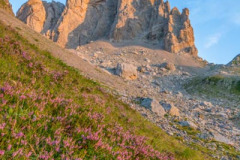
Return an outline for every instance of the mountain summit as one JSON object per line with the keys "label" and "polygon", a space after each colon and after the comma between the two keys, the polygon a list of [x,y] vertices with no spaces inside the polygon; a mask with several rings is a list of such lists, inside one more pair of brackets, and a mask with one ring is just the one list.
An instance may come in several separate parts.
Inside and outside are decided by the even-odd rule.
{"label": "mountain summit", "polygon": [[196,56],[198,52],[194,43],[194,33],[189,18],[189,10],[185,8],[181,14],[176,7],[171,10],[169,2],[165,2],[162,0],[83,0],[68,0],[64,10],[62,4],[54,2],[50,3],[44,2],[40,0],[30,0],[22,6],[17,13],[17,17],[38,32],[40,32],[60,45],[60,46],[68,48],[75,48],[81,45],[100,39],[106,39],[116,42],[131,41],[146,42],[156,44],[167,51],[174,53],[184,52]]}

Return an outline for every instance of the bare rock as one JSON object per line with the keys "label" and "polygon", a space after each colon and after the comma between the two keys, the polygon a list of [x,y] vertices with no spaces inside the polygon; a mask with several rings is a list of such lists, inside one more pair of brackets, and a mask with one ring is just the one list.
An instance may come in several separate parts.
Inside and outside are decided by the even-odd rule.
{"label": "bare rock", "polygon": [[[100,39],[106,39],[117,42],[124,41],[139,41],[143,42],[147,41],[157,44],[164,49],[173,53],[178,53],[182,52],[197,56],[197,50],[194,43],[194,36],[193,29],[190,23],[189,16],[189,10],[185,8],[181,14],[177,8],[170,9],[170,4],[161,0],[154,0],[150,1],[142,0],[135,1],[135,0],[67,0],[65,8],[63,12],[62,5],[58,7],[54,7],[53,2],[50,6],[47,2],[42,3],[41,0],[30,0],[22,6],[18,13],[18,18],[23,21],[35,30],[49,37],[63,47],[74,49],[81,45]],[[57,8],[57,12],[53,13]]]}
{"label": "bare rock", "polygon": [[34,30],[47,36],[47,37],[52,39],[52,31],[57,23],[63,11],[65,6],[61,3],[53,1],[54,2],[49,3],[39,0],[29,0],[29,1],[22,5],[20,9],[18,10],[17,14],[17,18],[24,22]]}
{"label": "bare rock", "polygon": [[133,80],[137,79],[138,75],[137,71],[137,67],[133,66],[135,65],[124,63],[120,64],[118,64],[116,70],[116,74],[128,80]]}
{"label": "bare rock", "polygon": [[164,43],[164,46],[166,50],[173,53],[177,53],[181,52],[188,53],[194,56],[197,56],[198,52],[195,46],[194,41],[195,41],[194,36],[193,29],[190,23],[189,16],[189,11],[188,9],[184,9],[181,15],[177,8],[173,8],[168,18],[168,25],[166,28],[166,32],[167,32]]}
{"label": "bare rock", "polygon": [[53,39],[54,35],[52,32],[61,16],[64,10],[65,6],[65,5],[59,2],[57,2],[53,1],[49,3],[44,1],[43,2],[45,9],[46,13],[46,17],[43,29],[41,32],[43,34],[48,37],[48,38]]}
{"label": "bare rock", "polygon": [[163,63],[162,66],[163,67],[168,70],[171,71],[175,71],[176,69],[175,65],[171,63]]}
{"label": "bare rock", "polygon": [[25,23],[29,26],[34,30],[40,33],[43,29],[46,17],[46,12],[42,1],[40,0],[29,0],[29,1],[22,5],[20,9],[18,10],[17,14],[17,18],[24,22]]}
{"label": "bare rock", "polygon": [[58,26],[55,27],[54,31],[54,41],[58,42],[59,46],[70,48],[76,48],[77,46],[85,44],[98,39],[105,38],[110,34],[111,27],[114,21],[117,12],[118,2],[117,0],[100,0],[96,1],[82,0],[68,0],[65,8],[64,13],[60,19]]}
{"label": "bare rock", "polygon": [[157,101],[155,99],[145,98],[141,103],[141,105],[149,109],[153,112],[157,114],[159,116],[164,117],[164,116],[166,113],[162,105]]}
{"label": "bare rock", "polygon": [[184,127],[190,127],[194,129],[197,129],[198,128],[197,125],[190,121],[183,121],[179,122],[180,125]]}
{"label": "bare rock", "polygon": [[178,117],[180,116],[180,112],[178,108],[176,107],[171,103],[160,102],[162,103],[160,104],[164,107],[165,111],[169,113],[170,115]]}

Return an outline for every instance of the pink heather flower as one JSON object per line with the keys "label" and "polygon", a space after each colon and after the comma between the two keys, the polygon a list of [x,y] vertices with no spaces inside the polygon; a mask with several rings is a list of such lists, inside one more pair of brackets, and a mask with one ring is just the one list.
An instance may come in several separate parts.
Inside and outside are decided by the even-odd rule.
{"label": "pink heather flower", "polygon": [[28,159],[32,154],[32,152],[29,152],[26,156]]}
{"label": "pink heather flower", "polygon": [[21,140],[21,144],[26,146],[27,145],[27,141],[23,140]]}
{"label": "pink heather flower", "polygon": [[7,148],[8,151],[11,150],[12,146],[10,143]]}
{"label": "pink heather flower", "polygon": [[24,136],[25,135],[21,132],[17,133],[19,134],[15,134],[17,135],[14,137],[19,138],[20,138]]}
{"label": "pink heather flower", "polygon": [[13,151],[12,157],[14,157],[18,155],[18,151],[14,152]]}
{"label": "pink heather flower", "polygon": [[28,56],[26,52],[22,52],[22,56],[27,60],[30,60],[31,58],[29,55]]}
{"label": "pink heather flower", "polygon": [[33,63],[31,61],[28,66],[31,68],[33,67]]}
{"label": "pink heather flower", "polygon": [[5,154],[5,151],[4,150],[0,150],[0,154],[1,156]]}
{"label": "pink heather flower", "polygon": [[25,95],[21,95],[20,98],[20,100],[25,100],[27,97]]}
{"label": "pink heather flower", "polygon": [[6,124],[7,123],[2,123],[4,124],[0,124],[0,130],[3,130],[5,128]]}

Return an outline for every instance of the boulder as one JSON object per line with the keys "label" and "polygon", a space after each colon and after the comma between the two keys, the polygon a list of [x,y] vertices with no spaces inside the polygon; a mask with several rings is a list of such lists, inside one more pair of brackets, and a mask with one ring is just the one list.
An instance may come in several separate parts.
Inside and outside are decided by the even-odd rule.
{"label": "boulder", "polygon": [[155,99],[145,98],[141,103],[142,106],[146,107],[146,108],[151,110],[151,111],[155,113],[159,116],[164,117],[164,116],[166,113],[162,105],[157,101]]}
{"label": "boulder", "polygon": [[120,64],[120,62],[117,66],[116,71],[116,75],[118,75],[128,80],[133,80],[137,79],[138,76],[137,67],[131,64],[123,63]]}
{"label": "boulder", "polygon": [[161,102],[161,104],[164,108],[166,112],[167,112],[172,116],[180,117],[178,116],[180,116],[180,112],[178,108],[176,107],[171,103],[167,103]]}
{"label": "boulder", "polygon": [[179,122],[180,125],[184,127],[189,127],[195,129],[199,128],[197,126],[197,125],[190,121],[183,121]]}
{"label": "boulder", "polygon": [[161,66],[170,71],[175,71],[176,69],[175,65],[171,63],[167,63],[167,61],[165,64],[164,62]]}

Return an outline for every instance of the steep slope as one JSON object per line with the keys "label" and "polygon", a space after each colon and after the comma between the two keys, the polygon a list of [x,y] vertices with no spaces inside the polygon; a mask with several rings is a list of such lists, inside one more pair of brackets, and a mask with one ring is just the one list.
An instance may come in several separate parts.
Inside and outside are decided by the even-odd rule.
{"label": "steep slope", "polygon": [[[195,46],[193,29],[190,23],[189,16],[189,10],[185,8],[181,14],[177,8],[170,9],[169,1],[165,2],[162,0],[142,0],[138,1],[128,0],[76,0],[78,1],[68,0],[63,14],[59,18],[58,22],[52,31],[49,37],[59,44],[60,46],[74,49],[79,46],[99,39],[106,39],[117,42],[124,41],[135,41],[153,43],[166,50],[173,53],[177,53],[181,52],[196,56],[198,52]],[[16,16],[27,24],[31,26],[31,22],[27,22],[20,16],[25,14],[25,18],[33,16],[24,13],[25,8],[29,8],[29,5],[23,5]],[[42,14],[47,11],[41,10]]]}
{"label": "steep slope", "polygon": [[[0,93],[1,103],[1,112],[0,116],[1,122],[1,138],[0,155],[2,159],[8,159],[13,156],[18,159],[25,158],[65,158],[75,159],[80,158],[91,159],[89,158],[110,159],[171,159],[172,156],[178,159],[205,159],[201,153],[190,149],[164,133],[159,128],[147,121],[141,116],[126,105],[119,101],[114,97],[105,92],[103,88],[98,84],[81,76],[77,70],[67,66],[60,61],[52,57],[49,52],[41,50],[36,46],[30,43],[15,31],[17,31],[22,34],[28,39],[37,44],[39,47],[54,51],[53,55],[64,59],[64,52],[63,50],[44,38],[29,29],[14,18],[7,15],[4,11],[0,10],[1,23],[0,26],[0,35],[1,39],[0,50],[1,77],[0,82],[1,89]],[[72,57],[69,52],[68,59]],[[59,54],[55,52],[62,52],[63,54]],[[10,24],[15,30],[9,27]]]}
{"label": "steep slope", "polygon": [[228,67],[229,66],[235,67],[233,66],[239,67],[240,65],[240,54],[238,54],[233,60],[228,63]]}
{"label": "steep slope", "polygon": [[11,4],[10,5],[9,0],[0,0],[0,8],[1,8],[5,10],[12,15],[14,15]]}

